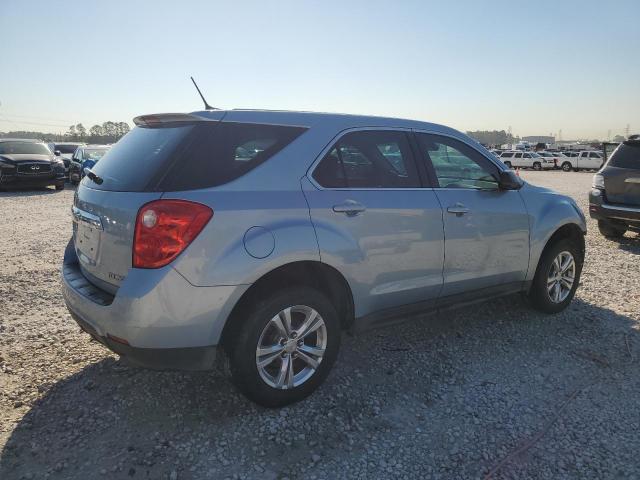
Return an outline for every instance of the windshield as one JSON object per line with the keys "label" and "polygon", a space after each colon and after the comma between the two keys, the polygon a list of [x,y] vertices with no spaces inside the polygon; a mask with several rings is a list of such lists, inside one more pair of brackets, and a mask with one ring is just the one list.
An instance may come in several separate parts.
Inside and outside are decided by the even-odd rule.
{"label": "windshield", "polygon": [[105,154],[105,153],[109,150],[105,148],[103,149],[84,149],[83,156],[83,160],[88,160],[97,161],[101,159]]}
{"label": "windshield", "polygon": [[0,142],[0,154],[23,154],[46,155],[51,155],[49,148],[44,143],[26,142],[21,142],[18,141],[14,142]]}

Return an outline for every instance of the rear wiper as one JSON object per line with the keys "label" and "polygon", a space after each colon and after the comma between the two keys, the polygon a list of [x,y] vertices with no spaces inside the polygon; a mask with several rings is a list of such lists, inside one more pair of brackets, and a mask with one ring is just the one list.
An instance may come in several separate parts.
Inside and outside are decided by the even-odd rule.
{"label": "rear wiper", "polygon": [[86,176],[94,182],[99,185],[103,184],[103,179],[93,172],[90,168],[86,168],[85,171]]}

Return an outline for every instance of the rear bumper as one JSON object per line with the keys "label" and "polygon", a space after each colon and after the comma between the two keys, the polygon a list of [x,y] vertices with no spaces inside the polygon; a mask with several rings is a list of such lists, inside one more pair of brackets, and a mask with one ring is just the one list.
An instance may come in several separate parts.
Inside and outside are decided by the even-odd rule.
{"label": "rear bumper", "polygon": [[209,287],[196,287],[190,284],[170,266],[155,270],[131,269],[115,295],[111,295],[88,282],[81,272],[72,242],[68,244],[65,254],[62,275],[63,297],[72,317],[83,329],[108,348],[136,364],[150,368],[188,370],[203,370],[213,368],[216,354],[216,346],[219,342],[222,330],[232,309],[249,285]]}
{"label": "rear bumper", "polygon": [[606,197],[603,197],[602,193],[597,194],[592,190],[589,195],[589,213],[592,219],[603,220],[609,219],[614,220],[624,221],[634,225],[640,225],[640,207],[636,207],[610,204],[606,203]]}

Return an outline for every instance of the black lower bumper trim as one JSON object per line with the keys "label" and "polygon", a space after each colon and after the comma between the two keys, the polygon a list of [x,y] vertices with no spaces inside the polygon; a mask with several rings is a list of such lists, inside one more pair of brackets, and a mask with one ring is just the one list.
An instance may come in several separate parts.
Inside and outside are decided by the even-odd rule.
{"label": "black lower bumper trim", "polygon": [[83,320],[75,312],[70,311],[71,315],[81,328],[96,340],[134,365],[155,370],[168,370],[191,371],[211,370],[215,368],[217,351],[216,346],[180,348],[137,348],[117,342],[108,337],[100,336],[92,326]]}

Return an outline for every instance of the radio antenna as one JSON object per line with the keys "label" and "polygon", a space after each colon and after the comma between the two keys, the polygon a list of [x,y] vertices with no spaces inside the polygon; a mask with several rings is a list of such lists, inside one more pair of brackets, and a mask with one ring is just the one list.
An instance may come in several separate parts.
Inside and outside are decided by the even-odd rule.
{"label": "radio antenna", "polygon": [[200,90],[198,86],[193,77],[190,77],[194,85],[204,104],[205,110],[217,110],[217,108],[210,106],[207,102]]}

